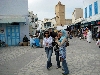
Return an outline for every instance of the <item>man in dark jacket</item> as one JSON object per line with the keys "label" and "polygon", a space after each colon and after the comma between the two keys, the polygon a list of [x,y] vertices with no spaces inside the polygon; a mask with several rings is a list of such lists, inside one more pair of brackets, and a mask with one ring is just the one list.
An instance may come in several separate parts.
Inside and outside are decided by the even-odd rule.
{"label": "man in dark jacket", "polygon": [[28,37],[27,39],[26,34],[23,39],[23,42],[28,42]]}

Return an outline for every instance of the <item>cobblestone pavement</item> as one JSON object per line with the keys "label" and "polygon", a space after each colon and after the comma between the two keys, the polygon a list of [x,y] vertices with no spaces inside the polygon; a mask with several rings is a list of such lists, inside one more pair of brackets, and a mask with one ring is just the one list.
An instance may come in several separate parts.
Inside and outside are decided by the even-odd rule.
{"label": "cobblestone pavement", "polygon": [[[53,53],[52,57],[52,61],[53,65],[50,69],[49,72],[46,68],[46,60],[47,62],[46,54],[43,48],[37,48],[33,49],[35,48],[25,47],[27,46],[23,47],[17,46],[16,47],[12,47],[0,48],[0,75],[62,75],[62,72],[64,72],[60,69],[56,69],[55,53]],[[71,46],[67,47],[67,61],[70,73],[69,75],[100,75],[100,48],[97,47],[95,43],[97,42],[93,41],[91,42],[93,43],[87,43],[87,42],[83,40],[79,40],[78,38],[75,38],[68,41],[70,41],[70,45]]]}

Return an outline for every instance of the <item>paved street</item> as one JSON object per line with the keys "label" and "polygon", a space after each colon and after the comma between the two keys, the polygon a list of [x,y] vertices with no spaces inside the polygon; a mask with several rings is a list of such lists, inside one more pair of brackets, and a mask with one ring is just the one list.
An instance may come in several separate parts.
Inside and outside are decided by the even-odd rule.
{"label": "paved street", "polygon": [[[0,48],[0,75],[62,75],[62,72],[64,72],[60,69],[56,69],[56,67],[55,54],[53,53],[52,57],[52,61],[53,65],[50,69],[49,72],[46,68],[46,60],[47,62],[46,54],[43,48],[38,48],[34,49],[29,47],[24,46],[26,47],[15,46],[17,47],[12,47]],[[100,48],[97,47],[95,43],[97,42],[93,41],[92,40],[92,44],[91,42],[90,44],[83,40],[79,40],[78,38],[74,38],[74,39],[68,41],[70,41],[70,45],[71,46],[67,47],[67,60],[70,73],[69,75],[100,75]]]}

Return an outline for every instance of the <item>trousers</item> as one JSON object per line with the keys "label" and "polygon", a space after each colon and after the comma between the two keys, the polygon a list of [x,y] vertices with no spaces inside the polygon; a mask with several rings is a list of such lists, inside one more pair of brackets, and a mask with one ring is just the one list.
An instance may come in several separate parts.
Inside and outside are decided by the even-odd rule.
{"label": "trousers", "polygon": [[51,66],[52,65],[51,60],[52,53],[53,49],[53,47],[50,48],[46,47],[45,46],[45,50],[47,55],[48,60],[47,61],[47,68]]}

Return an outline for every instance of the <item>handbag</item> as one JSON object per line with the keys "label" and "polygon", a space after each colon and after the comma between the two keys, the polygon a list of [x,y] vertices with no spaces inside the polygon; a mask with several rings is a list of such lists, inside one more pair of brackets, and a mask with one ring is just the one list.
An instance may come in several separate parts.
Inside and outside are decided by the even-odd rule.
{"label": "handbag", "polygon": [[67,40],[66,43],[65,47],[69,46],[69,42]]}

